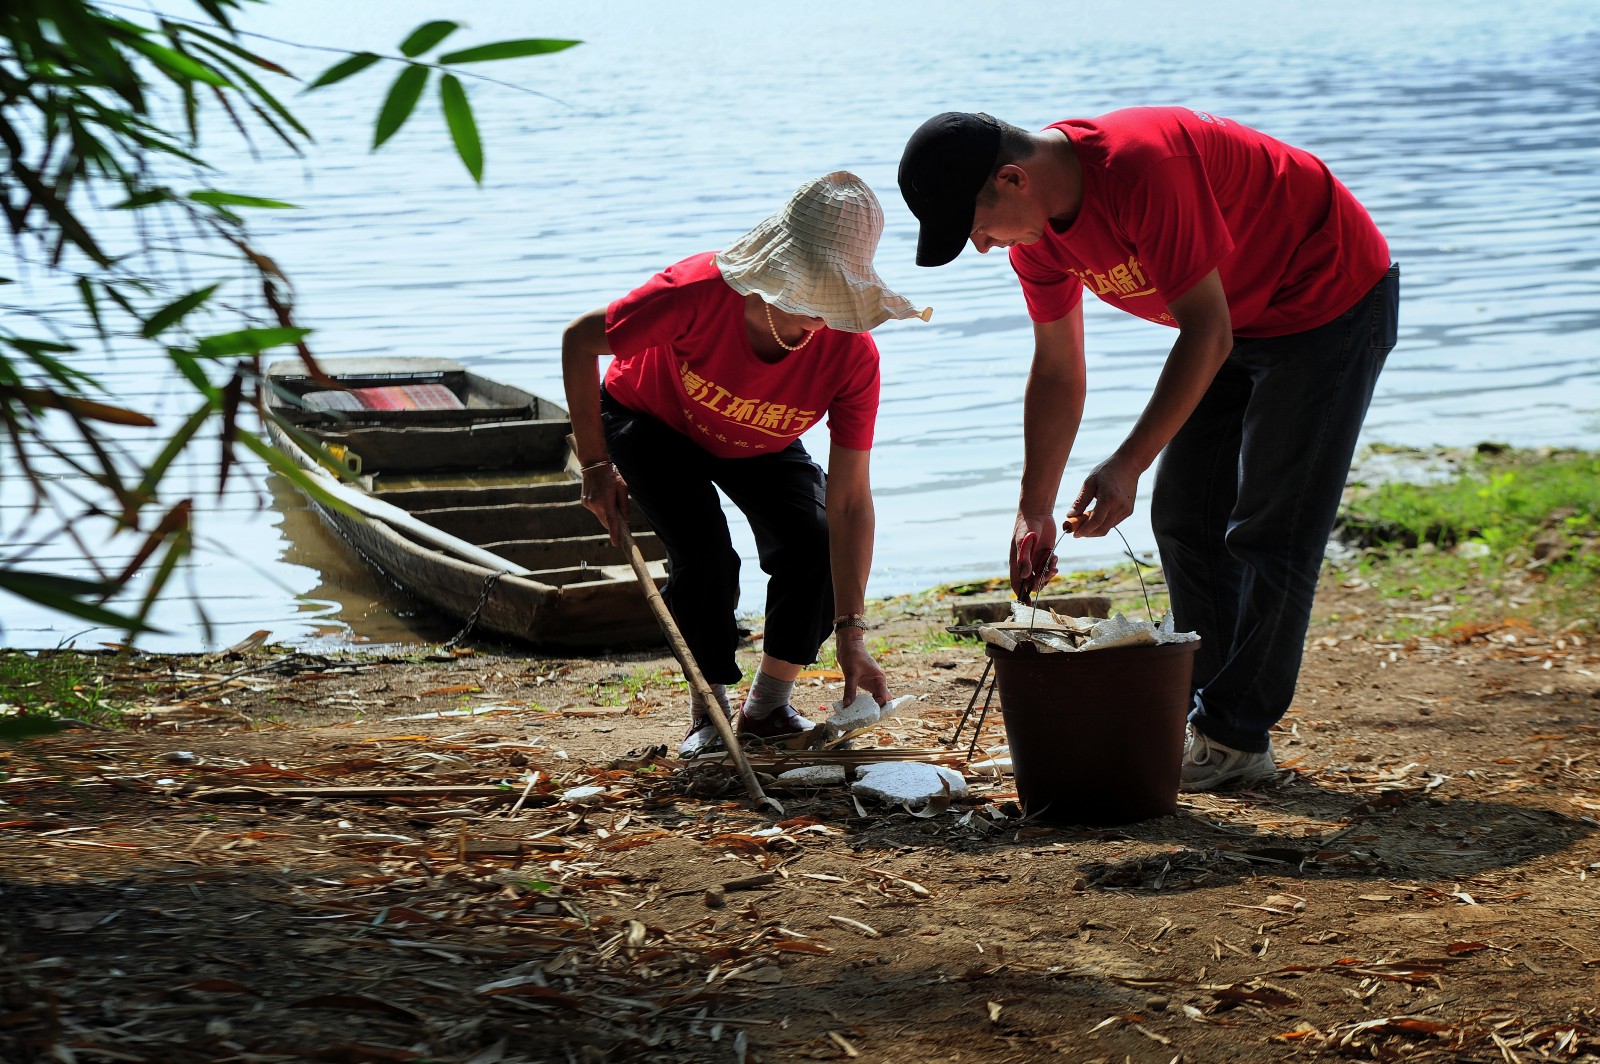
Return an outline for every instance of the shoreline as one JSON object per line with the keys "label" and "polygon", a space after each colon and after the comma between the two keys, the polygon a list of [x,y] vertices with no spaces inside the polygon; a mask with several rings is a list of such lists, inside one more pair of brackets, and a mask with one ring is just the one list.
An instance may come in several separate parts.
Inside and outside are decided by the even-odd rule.
{"label": "shoreline", "polygon": [[[10,904],[0,922],[0,997],[20,1004],[0,1033],[0,1057],[19,1060],[54,1037],[144,1060],[161,1043],[215,1062],[240,1058],[222,1039],[266,1059],[493,1060],[507,1043],[538,1064],[590,1047],[598,1057],[696,1064],[709,1058],[712,1019],[747,1061],[821,1058],[870,1060],[1153,1059],[1270,1064],[1293,1052],[1401,1058],[1429,1047],[1454,1059],[1600,1059],[1600,640],[1589,616],[1542,624],[1504,612],[1511,599],[1480,585],[1469,602],[1385,598],[1354,558],[1326,568],[1294,706],[1274,735],[1280,778],[1247,791],[1180,796],[1177,814],[1105,828],[1022,820],[1013,779],[979,774],[950,738],[982,679],[983,645],[946,634],[951,598],[935,592],[878,602],[868,637],[895,693],[918,696],[908,710],[856,739],[857,760],[908,756],[959,770],[970,793],[941,810],[904,811],[835,785],[780,788],[770,760],[759,767],[784,813],[754,812],[730,770],[673,759],[687,716],[687,691],[665,651],[573,660],[487,653],[322,656],[262,647],[242,654],[92,661],[131,708],[121,726],[88,726],[0,747],[0,863]],[[805,673],[794,702],[816,720],[839,695],[837,673]],[[1006,740],[1003,705],[974,724],[975,761]],[[1433,632],[1395,632],[1401,613],[1433,619]],[[1116,711],[1063,696],[1061,713]],[[92,680],[63,690],[81,706],[94,700]],[[1488,619],[1457,624],[1452,613],[1472,604]],[[1454,565],[1449,551],[1407,554]]]}
{"label": "shoreline", "polygon": [[[1378,443],[1364,445],[1353,463],[1345,494],[1346,504],[1357,493],[1376,484],[1396,482],[1435,484],[1453,477],[1481,453],[1543,455],[1592,453],[1562,447],[1512,448],[1500,443],[1482,442],[1471,447],[1400,447]],[[317,635],[269,641],[283,650],[320,655],[358,654],[404,656],[448,640],[458,629],[454,622],[413,603],[407,608],[421,614],[418,638],[372,641],[356,632],[348,620],[344,633]],[[1002,569],[998,573],[941,583],[906,592],[877,596],[868,601],[868,609],[890,609],[897,602],[912,601],[948,593],[952,588],[986,586],[1008,595]],[[1127,551],[1109,549],[1119,544],[1114,537],[1106,537],[1105,565],[1094,567],[1095,555],[1084,560],[1088,566],[1059,574],[1052,586],[1059,595],[1075,593],[1063,585],[1077,577],[1099,584],[1121,567],[1132,573]],[[390,597],[402,595],[380,575],[371,572],[363,560],[341,556],[329,560],[333,569],[361,568]],[[566,653],[487,640],[495,653],[534,657],[561,657]],[[138,653],[201,657],[229,652],[225,647],[143,651]],[[17,647],[0,643],[0,653],[56,653],[73,647]],[[738,614],[742,623],[755,628],[762,622],[759,609]],[[1147,551],[1134,552],[1142,563],[1160,565],[1153,546]],[[1345,552],[1336,531],[1329,544],[1330,559]],[[383,614],[389,617],[412,600],[395,597]],[[78,647],[75,652],[93,655],[114,654],[118,651]],[[341,542],[328,544],[336,551],[347,546]],[[614,653],[629,654],[639,648],[623,648]],[[437,635],[437,639],[421,638],[423,634]]]}

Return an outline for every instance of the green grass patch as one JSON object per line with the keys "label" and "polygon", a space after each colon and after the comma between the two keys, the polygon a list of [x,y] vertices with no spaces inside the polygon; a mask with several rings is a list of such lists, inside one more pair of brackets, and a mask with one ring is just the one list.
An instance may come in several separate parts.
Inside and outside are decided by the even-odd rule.
{"label": "green grass patch", "polygon": [[1464,623],[1486,623],[1514,616],[1554,628],[1580,623],[1593,616],[1600,579],[1600,453],[1564,451],[1516,451],[1493,446],[1462,458],[1458,475],[1432,483],[1388,482],[1354,491],[1340,516],[1339,535],[1347,543],[1363,549],[1356,567],[1363,578],[1388,599],[1451,607],[1437,622],[1407,624],[1411,634],[1426,634]]}
{"label": "green grass patch", "polygon": [[687,683],[679,673],[671,669],[655,669],[637,668],[593,684],[591,690],[602,705],[627,706],[638,700],[643,700],[650,689],[658,685],[687,689]]}
{"label": "green grass patch", "polygon": [[[70,718],[108,726],[118,724],[122,709],[109,695],[106,679],[97,658],[71,652],[41,652],[36,654],[18,651],[0,651],[0,722],[29,718],[40,719]],[[24,723],[20,731],[31,730]]]}

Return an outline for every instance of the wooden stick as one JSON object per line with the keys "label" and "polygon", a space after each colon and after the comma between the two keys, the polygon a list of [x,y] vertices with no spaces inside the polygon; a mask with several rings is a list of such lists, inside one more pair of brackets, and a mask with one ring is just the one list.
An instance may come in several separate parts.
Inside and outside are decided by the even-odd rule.
{"label": "wooden stick", "polygon": [[234,786],[198,790],[186,795],[192,799],[208,801],[252,801],[278,799],[319,798],[334,800],[399,797],[416,798],[512,796],[510,788],[499,785],[435,785],[401,786],[295,786],[273,787]]}
{"label": "wooden stick", "polygon": [[629,528],[624,523],[620,529],[622,542],[638,580],[645,593],[648,603],[684,672],[685,678],[701,701],[705,703],[712,720],[756,808],[771,807],[782,813],[781,806],[765,794],[740,746],[733,728],[699,669],[655,584],[654,580]]}

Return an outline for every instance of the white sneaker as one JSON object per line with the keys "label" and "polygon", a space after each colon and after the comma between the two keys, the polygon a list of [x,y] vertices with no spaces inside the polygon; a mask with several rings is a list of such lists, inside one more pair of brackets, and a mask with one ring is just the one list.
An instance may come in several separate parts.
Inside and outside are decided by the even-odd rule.
{"label": "white sneaker", "polygon": [[689,760],[711,752],[720,746],[722,741],[720,734],[710,719],[706,717],[697,717],[692,719],[688,729],[678,749],[679,760]]}
{"label": "white sneaker", "polygon": [[1185,749],[1181,767],[1181,790],[1194,792],[1228,789],[1266,780],[1275,776],[1278,771],[1271,743],[1265,752],[1256,753],[1240,751],[1210,739],[1191,725],[1186,728]]}

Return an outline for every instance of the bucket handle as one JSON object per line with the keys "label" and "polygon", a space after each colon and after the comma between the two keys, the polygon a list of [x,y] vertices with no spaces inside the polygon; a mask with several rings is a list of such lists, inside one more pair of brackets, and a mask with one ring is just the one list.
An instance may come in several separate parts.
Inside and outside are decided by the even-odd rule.
{"label": "bucket handle", "polygon": [[1156,624],[1147,588],[1143,579],[1140,562],[1131,550],[1131,546],[1119,528],[1113,527],[1113,531],[1117,533],[1124,546],[1124,552],[1133,565],[1135,574],[1138,578],[1146,607],[1148,618],[1152,624]]}

